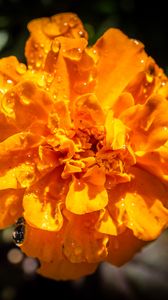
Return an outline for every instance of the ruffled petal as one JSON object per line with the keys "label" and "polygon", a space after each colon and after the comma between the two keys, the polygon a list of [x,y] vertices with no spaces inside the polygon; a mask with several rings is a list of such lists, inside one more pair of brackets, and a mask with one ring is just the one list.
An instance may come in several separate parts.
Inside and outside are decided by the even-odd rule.
{"label": "ruffled petal", "polygon": [[113,117],[113,111],[111,110],[109,110],[107,115],[105,123],[106,137],[106,145],[112,147],[113,150],[119,149],[124,147],[126,143],[126,130],[125,126],[122,122],[122,121],[118,119]]}
{"label": "ruffled petal", "polygon": [[134,177],[130,183],[130,186],[127,190],[124,199],[125,208],[127,215],[127,225],[133,232],[136,237],[146,241],[155,239],[161,234],[162,230],[168,226],[168,192],[166,187],[155,177],[146,172],[139,168],[132,167],[131,172]]}
{"label": "ruffled petal", "polygon": [[14,87],[8,92],[4,95],[1,101],[1,110],[3,113],[5,115],[13,121],[19,130],[23,130],[27,128],[36,121],[43,120],[43,123],[47,122],[48,114],[52,107],[52,101],[50,97],[46,92],[39,89],[35,84],[30,81],[25,80],[18,84]]}
{"label": "ruffled petal", "polygon": [[7,57],[0,59],[0,96],[6,92],[20,80],[22,75],[26,72],[26,65],[23,64],[18,61],[16,57],[12,56],[8,57]]}
{"label": "ruffled petal", "polygon": [[53,231],[59,231],[63,224],[63,219],[61,211],[64,199],[67,192],[68,186],[67,182],[63,181],[61,178],[61,170],[58,168],[54,171],[47,175],[36,184],[26,191],[23,201],[23,206],[25,211],[24,216],[26,220],[30,225],[44,230]]}
{"label": "ruffled petal", "polygon": [[97,52],[99,57],[97,68],[98,73],[97,78],[96,94],[103,107],[107,110],[112,107],[113,103],[118,97],[128,84],[134,77],[139,72],[144,69],[144,63],[146,60],[147,56],[143,50],[143,44],[135,42],[131,40],[120,31],[117,29],[109,29],[96,43],[93,47]]}
{"label": "ruffled petal", "polygon": [[163,182],[168,183],[168,143],[167,141],[164,145],[152,151],[145,152],[143,151],[137,151],[136,154],[137,163],[151,173],[160,178]]}
{"label": "ruffled petal", "polygon": [[23,245],[22,243],[21,248],[25,254],[29,256],[38,258],[41,261],[49,263],[53,261],[56,257],[58,260],[62,259],[62,249],[64,233],[63,227],[60,231],[56,232],[44,230],[39,229],[31,226],[27,223],[26,224],[25,231],[25,235]]}
{"label": "ruffled petal", "polygon": [[70,211],[76,214],[82,215],[83,214],[93,212],[99,210],[103,208],[107,205],[108,201],[108,196],[106,191],[103,186],[98,186],[91,184],[87,184],[83,182],[80,180],[73,178],[73,180],[71,184],[70,185],[69,191],[66,197],[66,208]]}
{"label": "ruffled petal", "polygon": [[63,13],[50,17],[52,18],[42,18],[31,21],[28,25],[28,30],[30,31],[31,35],[27,42],[25,51],[27,60],[29,65],[36,69],[37,69],[43,65],[46,57],[55,38],[62,36],[76,39],[77,38],[83,38],[87,39],[87,34],[80,19],[75,14],[69,13]]}
{"label": "ruffled petal", "polygon": [[94,272],[97,266],[97,263],[89,263],[85,262],[79,263],[73,263],[68,260],[63,254],[64,242],[64,231],[63,227],[59,232],[53,232],[34,228],[26,224],[25,237],[23,245],[21,247],[22,251],[29,256],[37,258],[40,260],[41,267],[38,271],[38,273],[49,278],[60,280],[76,279],[82,276],[90,274]]}
{"label": "ruffled petal", "polygon": [[135,100],[135,104],[141,103],[139,104],[144,104],[151,95],[156,93],[162,95],[166,97],[167,95],[167,86],[166,81],[167,83],[167,78],[162,69],[158,67],[154,60],[150,57],[148,57],[145,63],[144,70],[143,70],[136,75],[131,81],[126,88],[125,91],[131,93]]}
{"label": "ruffled petal", "polygon": [[168,119],[167,115],[168,107],[168,101],[161,96],[157,95],[153,95],[144,105],[137,105],[130,108],[123,112],[120,117],[123,122],[131,129],[130,136],[130,141],[132,146],[135,151],[147,151],[155,149],[159,147],[165,143],[168,138]]}
{"label": "ruffled petal", "polygon": [[9,189],[5,190],[1,190],[0,193],[0,228],[2,228],[2,229],[15,223],[18,218],[23,214],[22,200],[23,198],[24,190],[20,189],[16,190],[18,191],[12,189]]}

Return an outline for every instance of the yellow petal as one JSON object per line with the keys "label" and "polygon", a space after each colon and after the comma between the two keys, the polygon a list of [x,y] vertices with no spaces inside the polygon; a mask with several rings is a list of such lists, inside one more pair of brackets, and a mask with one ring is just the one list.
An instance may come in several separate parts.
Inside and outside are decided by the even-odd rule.
{"label": "yellow petal", "polygon": [[70,186],[69,191],[66,197],[66,208],[70,211],[76,214],[82,215],[83,214],[93,212],[99,210],[103,208],[107,205],[108,201],[108,196],[106,190],[101,186],[96,186],[92,184],[87,184],[81,181],[74,178]]}
{"label": "yellow petal", "polygon": [[112,218],[109,213],[107,209],[105,209],[101,211],[99,220],[98,221],[96,225],[96,227],[97,231],[103,233],[111,235],[116,235],[118,234],[117,225]]}
{"label": "yellow petal", "polygon": [[123,147],[125,145],[126,137],[126,129],[124,124],[120,120],[113,117],[113,111],[111,110],[110,109],[107,115],[105,123],[106,135],[106,142],[107,146],[111,146],[113,150],[119,149]]}

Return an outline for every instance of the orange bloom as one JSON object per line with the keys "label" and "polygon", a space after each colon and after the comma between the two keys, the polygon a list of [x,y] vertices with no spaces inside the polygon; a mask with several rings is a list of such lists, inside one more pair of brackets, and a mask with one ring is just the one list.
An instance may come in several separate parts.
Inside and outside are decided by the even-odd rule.
{"label": "orange bloom", "polygon": [[25,52],[27,60],[27,66],[21,63],[14,57],[0,59],[0,227],[3,228],[15,223],[19,217],[24,216],[25,228],[24,241],[20,246],[26,254],[38,258],[41,263],[39,273],[50,278],[63,279],[74,279],[93,272],[101,261],[107,261],[118,266],[126,262],[148,241],[155,240],[168,225],[168,81],[162,70],[156,64],[154,60],[145,53],[142,43],[130,39],[117,29],[110,29],[91,47],[87,47],[87,35],[81,22],[75,14],[66,13],[47,18],[33,20],[28,25],[30,36],[26,44]]}

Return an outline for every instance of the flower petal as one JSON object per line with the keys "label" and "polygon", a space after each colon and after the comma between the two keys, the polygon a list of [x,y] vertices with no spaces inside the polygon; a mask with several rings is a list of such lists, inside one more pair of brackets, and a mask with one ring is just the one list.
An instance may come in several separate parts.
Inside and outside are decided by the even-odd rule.
{"label": "flower petal", "polygon": [[116,235],[118,234],[117,225],[112,218],[107,209],[105,209],[101,211],[99,219],[96,224],[96,228],[98,232],[103,233],[110,235]]}
{"label": "flower petal", "polygon": [[12,56],[8,57],[7,57],[0,59],[0,94],[5,92],[14,85],[21,79],[21,75],[23,75],[26,71],[26,67],[24,64],[20,64],[16,57]]}
{"label": "flower petal", "polygon": [[74,178],[70,186],[69,191],[66,197],[66,208],[71,212],[81,215],[87,213],[93,212],[99,210],[103,208],[107,205],[108,201],[108,196],[106,191],[103,186],[96,186],[92,184],[87,184],[81,181]]}
{"label": "flower petal", "polygon": [[107,114],[106,121],[105,120],[106,138],[106,142],[107,146],[110,146],[114,150],[122,148],[125,146],[126,138],[126,130],[125,126],[122,122],[122,121],[118,119],[113,117],[113,111],[111,110],[109,110]]}
{"label": "flower petal", "polygon": [[29,189],[25,193],[23,201],[24,210],[25,210],[24,216],[26,220],[29,224],[33,226],[44,230],[53,231],[59,231],[63,224],[63,219],[61,211],[62,207],[62,203],[65,197],[67,190],[68,186],[66,180],[66,184],[61,178],[61,172],[59,168],[56,168],[55,171],[51,172]]}
{"label": "flower petal", "polygon": [[[40,90],[35,84],[30,81],[25,80],[27,81],[23,81],[12,88],[3,97],[1,101],[1,111],[9,118],[14,122],[18,129],[23,130],[30,126],[34,122],[38,120],[43,120],[43,122],[47,122],[48,114],[52,107],[52,103],[51,99],[48,94],[44,91]],[[23,115],[25,116],[23,119]]]}
{"label": "flower petal", "polygon": [[113,103],[118,97],[127,85],[137,73],[144,69],[144,63],[146,60],[147,56],[143,50],[143,46],[141,43],[137,43],[127,38],[120,30],[116,29],[109,29],[96,43],[93,47],[98,53],[99,59],[97,66],[98,74],[97,79],[96,94],[99,100],[102,104],[104,108],[108,110],[113,104]]}
{"label": "flower petal", "polygon": [[[80,216],[68,213],[68,223],[65,230],[64,243],[64,247],[63,252],[66,257],[73,263],[77,263],[86,262],[93,263],[101,261],[107,256],[107,249],[108,237],[99,233],[95,233],[95,224],[97,221],[99,214],[96,212],[87,214]],[[64,212],[65,216],[67,215],[67,212]]]}
{"label": "flower petal", "polygon": [[127,214],[127,226],[133,231],[135,236],[143,240],[152,240],[158,237],[161,233],[164,228],[168,227],[168,192],[166,188],[157,178],[142,170],[138,168],[132,166],[131,171],[134,178],[130,183],[130,187],[126,192],[124,199],[125,207]]}
{"label": "flower petal", "polygon": [[119,236],[111,236],[109,240],[108,255],[106,259],[106,260],[114,265],[119,266],[120,266],[129,261],[133,256],[138,251],[145,245],[145,242],[141,240],[140,240],[134,236],[132,231],[128,229],[123,232],[124,233],[117,235]]}
{"label": "flower petal", "polygon": [[44,230],[30,226],[27,222],[26,224],[25,231],[25,236],[23,244],[21,246],[22,251],[27,255],[29,256],[38,258],[41,261],[50,263],[51,262],[57,257],[59,261],[62,257],[62,249],[64,233],[64,231],[62,228],[60,231],[56,232]]}
{"label": "flower petal", "polygon": [[0,228],[4,228],[8,226],[13,225],[16,221],[23,213],[22,200],[24,192],[24,190],[22,189],[18,189],[17,191],[12,189],[6,189],[8,190],[4,190],[0,191]]}
{"label": "flower petal", "polygon": [[158,177],[163,181],[166,183],[168,183],[168,143],[167,141],[164,145],[152,151],[145,152],[143,151],[137,151],[136,153],[137,163],[151,173]]}
{"label": "flower petal", "polygon": [[39,274],[44,276],[48,278],[59,280],[73,280],[78,279],[83,276],[91,274],[95,271],[97,267],[97,263],[84,263],[86,262],[80,263],[73,263],[69,262],[66,258],[62,258],[62,260],[58,260],[58,259],[55,260],[51,263],[41,262],[41,266],[39,270],[38,271]]}
{"label": "flower petal", "polygon": [[137,105],[132,107],[128,109],[120,115],[121,120],[131,129],[130,138],[132,146],[135,151],[147,151],[152,150],[161,146],[167,141],[168,137],[168,120],[167,116],[168,106],[168,101],[159,95],[152,95],[144,105]]}
{"label": "flower petal", "polygon": [[22,251],[26,253],[29,256],[38,258],[40,261],[41,267],[38,271],[38,273],[49,278],[60,280],[61,279],[67,280],[70,279],[76,279],[80,277],[91,273],[95,271],[97,264],[95,263],[89,263],[85,262],[79,263],[72,263],[62,254],[64,239],[64,231],[63,227],[59,232],[53,232],[34,228],[26,224],[25,239],[23,244],[21,247]]}
{"label": "flower petal", "polygon": [[87,39],[87,34],[79,18],[75,14],[69,13],[63,13],[50,17],[52,18],[42,18],[33,20],[28,24],[28,28],[31,34],[31,35],[27,42],[25,51],[27,60],[29,65],[36,69],[37,69],[43,65],[47,54],[51,47],[51,45],[55,38],[62,36],[72,38],[83,38]]}

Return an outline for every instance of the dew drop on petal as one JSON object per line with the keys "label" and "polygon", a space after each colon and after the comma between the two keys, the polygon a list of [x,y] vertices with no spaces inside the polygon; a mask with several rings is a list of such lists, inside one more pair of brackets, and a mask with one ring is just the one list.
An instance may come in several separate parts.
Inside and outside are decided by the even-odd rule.
{"label": "dew drop on petal", "polygon": [[17,66],[16,71],[21,75],[23,75],[26,71],[26,65],[25,65],[22,63],[21,63]]}
{"label": "dew drop on petal", "polygon": [[42,76],[38,79],[37,83],[39,87],[45,87],[45,80],[44,76]]}
{"label": "dew drop on petal", "polygon": [[70,59],[70,60],[74,60],[76,61],[80,60],[82,55],[82,51],[81,48],[74,48],[67,50],[63,49],[64,56]]}
{"label": "dew drop on petal", "polygon": [[20,97],[20,102],[24,105],[29,105],[31,101],[30,99],[22,95]]}
{"label": "dew drop on petal", "polygon": [[36,68],[40,68],[42,63],[39,59],[36,63]]}
{"label": "dew drop on petal", "polygon": [[14,116],[14,110],[15,100],[14,95],[15,95],[12,91],[10,94],[6,95],[5,94],[1,101],[2,111],[3,109],[4,113],[11,117]]}
{"label": "dew drop on petal", "polygon": [[58,54],[60,50],[61,45],[59,41],[56,39],[52,42],[51,46],[51,50],[56,54]]}
{"label": "dew drop on petal", "polygon": [[69,21],[68,23],[69,27],[74,28],[78,23],[78,18],[76,17],[72,17]]}

